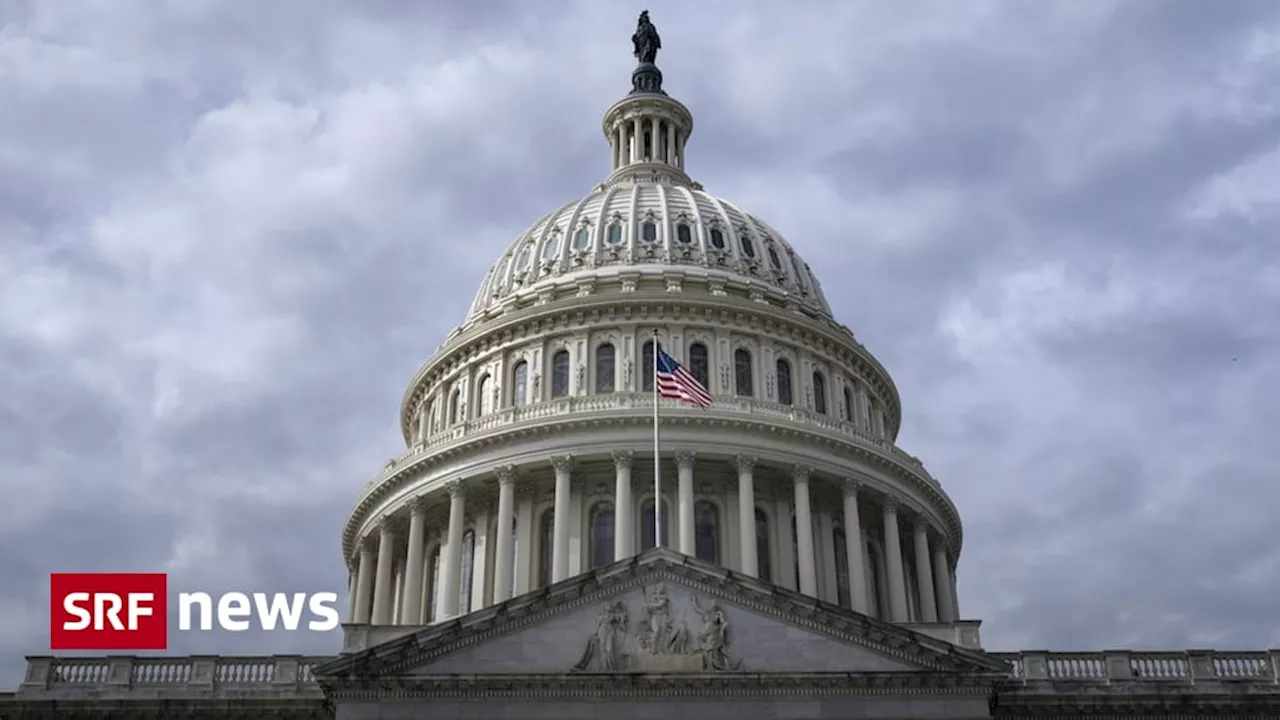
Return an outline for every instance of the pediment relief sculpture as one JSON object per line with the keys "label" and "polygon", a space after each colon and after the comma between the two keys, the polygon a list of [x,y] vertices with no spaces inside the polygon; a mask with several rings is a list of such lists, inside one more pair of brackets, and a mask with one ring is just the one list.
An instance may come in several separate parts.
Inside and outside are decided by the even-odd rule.
{"label": "pediment relief sculpture", "polygon": [[[664,583],[659,582],[645,588],[640,605],[641,615],[633,626],[629,621],[631,613],[623,599],[609,601],[601,609],[594,632],[588,639],[580,659],[572,669],[579,672],[617,672],[621,671],[658,672],[722,672],[739,670],[741,665],[728,654],[729,624],[719,605],[712,600],[703,605],[696,597],[691,597],[689,607],[675,608]],[[690,633],[689,620],[698,622],[696,634]]]}

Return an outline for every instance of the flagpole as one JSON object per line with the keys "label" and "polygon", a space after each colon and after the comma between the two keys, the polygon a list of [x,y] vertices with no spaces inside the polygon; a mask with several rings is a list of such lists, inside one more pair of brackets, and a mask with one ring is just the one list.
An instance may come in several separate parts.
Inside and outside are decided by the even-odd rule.
{"label": "flagpole", "polygon": [[661,490],[659,440],[659,395],[657,382],[658,364],[658,331],[655,327],[653,334],[653,363],[651,379],[653,389],[654,468],[655,508],[654,530],[655,534],[655,547],[663,547],[661,532],[662,498]]}

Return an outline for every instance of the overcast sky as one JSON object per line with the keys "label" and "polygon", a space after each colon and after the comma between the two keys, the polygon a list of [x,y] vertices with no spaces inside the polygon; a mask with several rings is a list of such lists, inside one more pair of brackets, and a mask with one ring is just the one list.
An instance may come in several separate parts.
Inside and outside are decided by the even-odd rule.
{"label": "overcast sky", "polygon": [[[836,313],[893,373],[905,406],[901,444],[941,479],[967,521],[959,584],[963,616],[981,619],[988,649],[1253,648],[1279,647],[1280,349],[1280,4],[1273,0],[825,2],[481,2],[125,0],[0,1],[0,491],[0,689],[19,682],[24,655],[47,652],[49,571],[169,571],[171,589],[346,590],[339,532],[357,492],[402,446],[395,415],[408,378],[463,316],[489,263],[535,217],[590,190],[609,170],[599,115],[628,90],[635,15],[647,6],[662,35],[665,87],[695,113],[688,168],[696,180],[776,226],[819,273]],[[340,638],[176,636],[171,653],[336,651]]]}

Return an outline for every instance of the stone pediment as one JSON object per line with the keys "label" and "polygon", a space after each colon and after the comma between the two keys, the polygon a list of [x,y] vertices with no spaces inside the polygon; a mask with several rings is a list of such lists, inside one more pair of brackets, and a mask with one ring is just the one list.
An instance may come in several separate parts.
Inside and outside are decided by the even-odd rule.
{"label": "stone pediment", "polygon": [[366,680],[395,677],[596,675],[602,673],[669,674],[864,674],[936,673],[1006,675],[1009,668],[1003,661],[889,624],[663,549],[658,549],[506,602],[339,659],[316,669],[316,676],[345,680]]}

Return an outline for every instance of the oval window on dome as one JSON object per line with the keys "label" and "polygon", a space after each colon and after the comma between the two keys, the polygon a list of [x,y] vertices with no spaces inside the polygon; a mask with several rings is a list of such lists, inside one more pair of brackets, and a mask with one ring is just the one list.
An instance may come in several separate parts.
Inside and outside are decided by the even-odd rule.
{"label": "oval window on dome", "polygon": [[775,250],[771,245],[767,249],[768,256],[771,264],[775,270],[781,270],[782,266],[780,258]]}
{"label": "oval window on dome", "polygon": [[648,243],[655,242],[657,239],[657,224],[651,221],[646,221],[641,224],[641,237],[642,241]]}
{"label": "oval window on dome", "polygon": [[549,260],[554,259],[558,252],[560,236],[558,232],[553,232],[546,240],[543,247],[541,255],[544,260]]}
{"label": "oval window on dome", "polygon": [[589,246],[590,240],[590,235],[589,228],[583,225],[575,234],[573,242],[573,248],[576,250],[584,250]]}
{"label": "oval window on dome", "polygon": [[615,222],[609,225],[607,233],[607,242],[612,245],[616,245],[622,243],[622,228],[620,223]]}
{"label": "oval window on dome", "polygon": [[677,241],[682,244],[691,244],[693,240],[691,227],[687,224],[681,223],[676,226],[676,231]]}
{"label": "oval window on dome", "polygon": [[754,245],[746,231],[742,231],[739,235],[740,245],[741,250],[744,255],[749,258],[753,258],[756,256]]}
{"label": "oval window on dome", "polygon": [[725,248],[725,241],[723,233],[719,228],[712,228],[710,231],[710,242],[714,248],[722,250]]}
{"label": "oval window on dome", "polygon": [[528,268],[531,257],[531,245],[526,245],[521,252],[517,260],[516,269],[518,271],[522,271]]}

